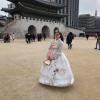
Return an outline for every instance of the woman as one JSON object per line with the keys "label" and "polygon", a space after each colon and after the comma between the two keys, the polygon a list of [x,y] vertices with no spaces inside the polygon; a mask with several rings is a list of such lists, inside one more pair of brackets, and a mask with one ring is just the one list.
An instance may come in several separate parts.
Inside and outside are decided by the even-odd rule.
{"label": "woman", "polygon": [[47,53],[47,58],[44,62],[41,69],[39,82],[42,84],[53,86],[59,87],[63,87],[68,86],[73,84],[74,82],[73,74],[71,70],[70,65],[67,58],[65,56],[63,52],[62,53],[63,42],[62,39],[61,41],[62,37],[61,33],[58,33],[58,31],[55,35],[55,39],[51,44],[49,48],[48,55]]}

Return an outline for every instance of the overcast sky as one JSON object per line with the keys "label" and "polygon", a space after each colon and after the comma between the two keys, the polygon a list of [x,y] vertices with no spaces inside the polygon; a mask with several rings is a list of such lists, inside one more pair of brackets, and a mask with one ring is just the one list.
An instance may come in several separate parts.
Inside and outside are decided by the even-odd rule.
{"label": "overcast sky", "polygon": [[[95,15],[95,11],[96,9],[99,17],[100,15],[100,0],[78,0],[80,1],[79,10],[79,14],[88,14]],[[0,10],[1,10],[2,7],[7,7],[8,3],[6,0],[0,0]],[[6,15],[4,14],[8,15],[5,13],[0,11],[0,14],[1,15]]]}

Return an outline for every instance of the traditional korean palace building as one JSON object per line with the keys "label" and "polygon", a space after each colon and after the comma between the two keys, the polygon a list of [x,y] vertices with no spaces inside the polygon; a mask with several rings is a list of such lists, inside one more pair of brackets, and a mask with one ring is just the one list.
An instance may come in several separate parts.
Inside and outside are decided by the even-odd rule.
{"label": "traditional korean palace building", "polygon": [[8,33],[14,32],[17,38],[18,37],[24,37],[25,35],[25,33],[30,32],[33,34],[44,33],[47,35],[45,36],[53,36],[54,34],[54,32],[59,31],[65,34],[69,32],[70,31],[74,31],[76,35],[77,34],[79,33],[79,30],[76,29],[78,25],[78,16],[79,4],[79,0],[7,0],[11,2],[11,4],[9,4],[8,8],[2,8],[2,11],[9,13],[9,17],[13,18],[9,20],[11,21],[7,24],[5,28],[5,32],[10,32]]}

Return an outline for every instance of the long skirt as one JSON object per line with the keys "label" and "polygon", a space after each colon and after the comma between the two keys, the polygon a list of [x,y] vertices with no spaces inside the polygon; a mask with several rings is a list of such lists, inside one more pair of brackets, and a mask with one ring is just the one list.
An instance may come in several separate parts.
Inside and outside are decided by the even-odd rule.
{"label": "long skirt", "polygon": [[68,60],[64,54],[65,53],[61,53],[61,55],[57,58],[58,59],[52,60],[50,65],[43,64],[41,68],[39,82],[42,84],[53,86],[60,87],[64,87],[72,85],[74,83],[74,79],[73,74],[71,70],[71,67]]}

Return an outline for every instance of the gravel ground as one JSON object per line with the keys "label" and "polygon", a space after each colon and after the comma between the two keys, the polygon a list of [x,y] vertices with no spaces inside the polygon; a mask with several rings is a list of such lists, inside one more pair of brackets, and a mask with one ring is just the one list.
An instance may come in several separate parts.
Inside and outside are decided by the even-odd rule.
{"label": "gravel ground", "polygon": [[52,40],[48,40],[40,42],[34,42],[30,44],[26,44],[24,40],[15,40],[14,42],[6,44],[2,43],[0,43],[0,100],[100,100],[100,51],[96,50],[94,50],[96,41],[94,38],[90,38],[87,42],[87,40],[83,38],[76,38],[73,42],[73,46],[72,50],[68,50],[66,44],[64,44],[64,48],[63,50],[65,54],[68,58],[70,62],[75,79],[75,82],[73,86],[64,88],[60,88],[45,86],[38,83],[39,76],[39,72],[41,67],[42,62],[45,58],[48,47],[48,43]]}

